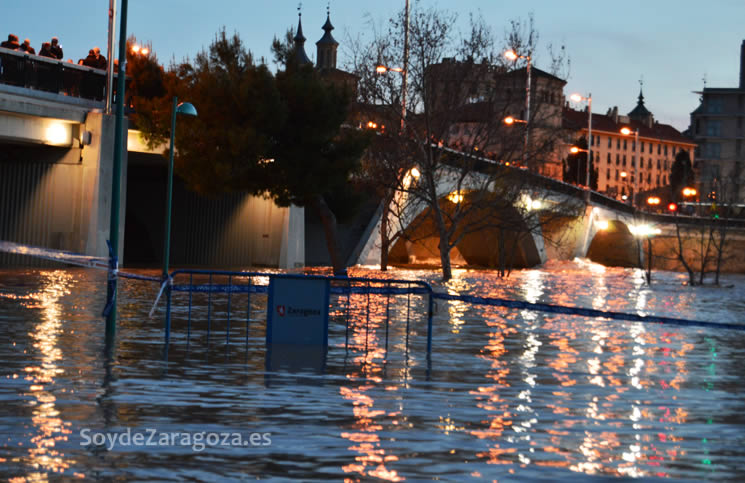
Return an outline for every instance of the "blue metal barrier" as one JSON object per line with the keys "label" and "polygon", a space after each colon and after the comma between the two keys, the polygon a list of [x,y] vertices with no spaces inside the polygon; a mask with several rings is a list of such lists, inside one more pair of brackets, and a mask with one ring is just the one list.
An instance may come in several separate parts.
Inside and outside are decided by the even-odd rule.
{"label": "blue metal barrier", "polygon": [[[296,274],[201,270],[174,270],[164,284],[166,295],[165,343],[169,344],[171,332],[173,292],[188,293],[187,317],[187,346],[190,342],[192,331],[192,311],[194,307],[194,294],[207,294],[207,337],[209,341],[212,328],[213,310],[213,294],[224,294],[226,344],[230,344],[231,321],[235,320],[235,311],[234,296],[246,294],[246,312],[245,319],[246,337],[245,342],[247,347],[249,342],[248,332],[251,319],[251,294],[267,295],[269,288],[269,282],[274,277],[326,280],[330,283],[330,293],[334,298],[329,305],[342,312],[346,312],[345,323],[345,350],[349,350],[349,323],[352,295],[367,295],[365,311],[366,350],[370,327],[370,297],[374,295],[386,297],[385,324],[386,351],[388,347],[388,338],[390,318],[390,296],[406,296],[406,347],[408,351],[411,314],[412,295],[427,297],[426,307],[427,329],[427,354],[431,353],[432,343],[433,290],[427,282],[419,281],[379,279]],[[195,281],[195,277],[207,280],[199,280]]]}

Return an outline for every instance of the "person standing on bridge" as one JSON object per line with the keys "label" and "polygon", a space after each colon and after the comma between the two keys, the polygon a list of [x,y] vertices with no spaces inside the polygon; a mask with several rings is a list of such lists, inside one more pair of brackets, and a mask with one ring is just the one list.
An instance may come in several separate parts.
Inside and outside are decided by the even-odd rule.
{"label": "person standing on bridge", "polygon": [[13,50],[18,50],[20,47],[17,36],[13,34],[9,34],[8,36],[8,40],[4,41],[0,43],[0,47],[1,47]]}
{"label": "person standing on bridge", "polygon": [[56,58],[52,51],[51,50],[51,44],[48,42],[43,42],[39,52],[38,55],[41,56],[49,58],[56,59]]}
{"label": "person standing on bridge", "polygon": [[36,52],[34,48],[30,45],[30,41],[28,38],[24,40],[23,44],[20,45],[19,50],[30,54],[36,54]]}
{"label": "person standing on bridge", "polygon": [[85,66],[92,67],[96,68],[98,64],[97,63],[97,59],[95,55],[94,49],[90,49],[88,54],[86,58],[79,61],[79,64],[81,64]]}
{"label": "person standing on bridge", "polygon": [[96,47],[92,50],[94,50],[95,57],[96,59],[96,63],[95,67],[99,69],[106,70],[107,68],[107,61],[105,57],[106,56],[101,55],[99,47]]}
{"label": "person standing on bridge", "polygon": [[63,60],[63,52],[62,48],[59,44],[59,41],[57,37],[52,37],[51,42],[51,52],[54,56],[56,58],[59,60]]}

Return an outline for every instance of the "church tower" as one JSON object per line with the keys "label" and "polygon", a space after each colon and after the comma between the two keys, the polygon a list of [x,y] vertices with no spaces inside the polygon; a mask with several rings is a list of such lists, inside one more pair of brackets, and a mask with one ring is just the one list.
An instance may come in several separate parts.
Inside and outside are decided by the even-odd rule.
{"label": "church tower", "polygon": [[301,12],[298,12],[298,17],[299,17],[297,30],[296,34],[294,38],[296,58],[299,65],[312,64],[312,61],[308,57],[306,53],[304,48],[304,44],[306,39],[303,34],[302,29],[301,16]]}
{"label": "church tower", "polygon": [[337,49],[339,44],[333,37],[331,32],[334,28],[330,21],[330,13],[327,7],[327,18],[325,23],[322,28],[325,32],[322,38],[316,43],[317,49],[317,63],[316,67],[320,70],[332,69],[336,69],[337,59]]}

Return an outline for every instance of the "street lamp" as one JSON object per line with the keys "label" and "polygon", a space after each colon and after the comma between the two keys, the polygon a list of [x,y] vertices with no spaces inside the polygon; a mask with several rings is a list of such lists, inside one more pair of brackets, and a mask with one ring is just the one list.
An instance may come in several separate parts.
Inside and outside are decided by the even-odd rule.
{"label": "street lamp", "polygon": [[[589,147],[586,149],[579,148],[578,146],[571,146],[569,150],[571,154],[587,153],[587,157],[586,164],[588,166],[587,170],[589,174],[589,163],[590,151]],[[578,172],[579,170],[579,161],[577,161],[578,167],[577,165],[577,170]],[[577,181],[577,182],[579,186],[582,182],[578,179]],[[580,174],[579,175],[579,171],[576,176],[579,178]],[[589,186],[588,184],[588,188],[589,190]]]}
{"label": "street lamp", "polygon": [[509,50],[504,53],[506,58],[513,61],[517,61],[519,59],[524,59],[527,61],[526,74],[526,91],[525,114],[525,119],[526,127],[524,136],[523,165],[526,165],[529,140],[530,105],[531,85],[531,55],[519,55],[513,50]]}
{"label": "street lamp", "polygon": [[590,164],[592,156],[592,96],[590,92],[586,97],[578,94],[574,94],[569,97],[576,102],[587,101],[588,105],[588,148],[587,152],[588,154],[586,174],[586,186],[591,190],[590,183],[591,176],[590,171]]}
{"label": "street lamp", "polygon": [[170,141],[169,161],[167,191],[166,218],[164,244],[164,255],[162,276],[164,280],[168,277],[170,249],[171,214],[172,212],[172,189],[173,183],[174,153],[176,118],[177,114],[197,116],[197,109],[190,103],[178,103],[178,99],[174,95],[172,106]]}
{"label": "street lamp", "polygon": [[395,67],[389,67],[380,63],[376,67],[376,73],[380,74],[384,74],[388,72],[397,72],[402,74],[402,83],[401,106],[401,118],[400,125],[401,131],[402,133],[405,127],[406,109],[406,105],[407,73],[405,68]]}
{"label": "street lamp", "polygon": [[622,178],[624,189],[624,194],[622,194],[622,200],[627,201],[628,197],[625,193],[628,183],[628,174],[625,170],[620,173],[620,177]]}
{"label": "street lamp", "polygon": [[[635,207],[634,198],[636,195],[638,186],[639,172],[638,168],[640,164],[639,153],[639,129],[637,128],[633,131],[634,135],[634,144],[635,142],[634,151],[634,181],[633,192],[631,200],[631,206]],[[619,131],[624,135],[628,136],[632,133],[631,128],[625,127]]]}
{"label": "street lamp", "polygon": [[131,52],[136,55],[141,55],[146,56],[148,55],[150,51],[147,47],[143,46],[140,46],[136,44],[131,47]]}
{"label": "street lamp", "polygon": [[526,122],[528,121],[515,118],[512,116],[508,116],[504,118],[504,123],[508,125],[511,125],[515,123],[528,123]]}

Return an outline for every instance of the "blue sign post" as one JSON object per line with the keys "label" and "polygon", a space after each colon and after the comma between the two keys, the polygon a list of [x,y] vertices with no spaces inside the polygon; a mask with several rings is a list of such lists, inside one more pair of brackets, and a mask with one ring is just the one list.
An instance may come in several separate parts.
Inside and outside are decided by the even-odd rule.
{"label": "blue sign post", "polygon": [[290,276],[273,276],[270,281],[268,299],[266,341],[267,345],[278,344],[319,346],[324,347],[328,346],[329,285],[329,279],[302,278]]}
{"label": "blue sign post", "polygon": [[[270,372],[282,369],[292,372],[309,372],[322,374],[325,370],[325,364],[328,347],[329,279],[284,276],[271,276],[269,285],[267,315],[266,344],[266,370]],[[267,385],[272,377],[267,376]]]}

